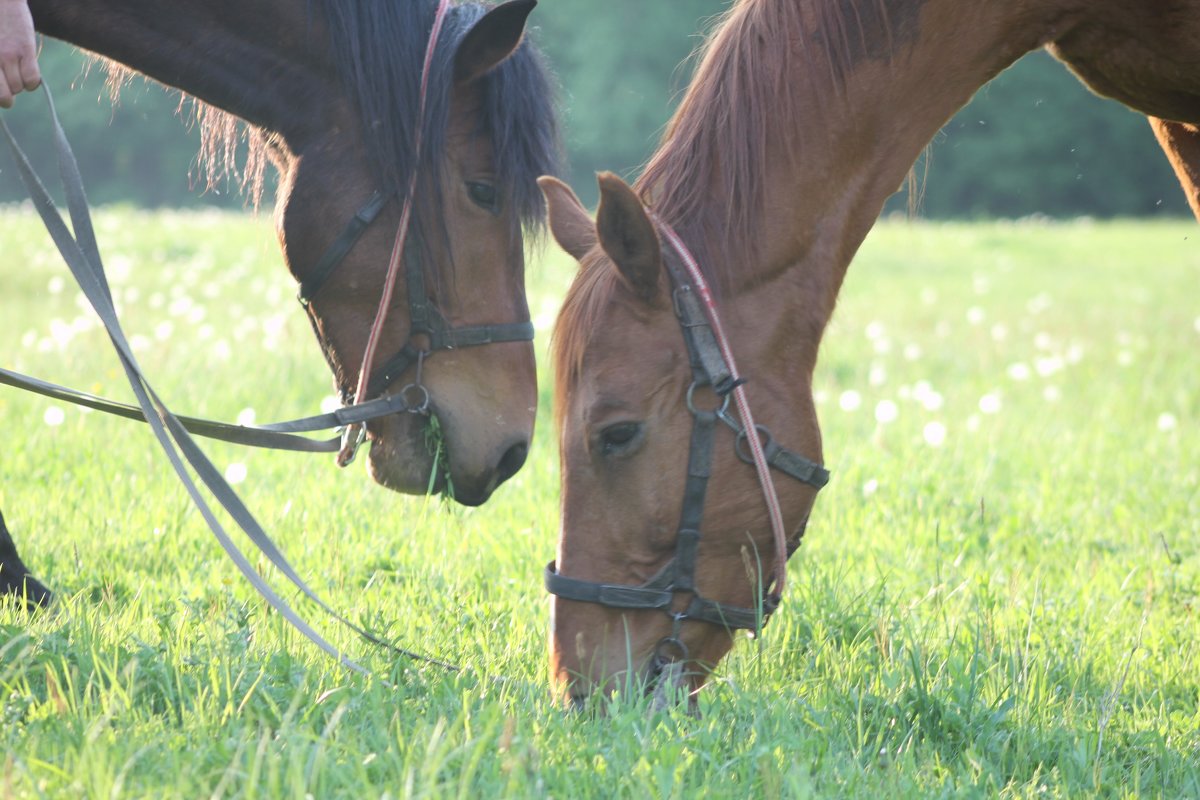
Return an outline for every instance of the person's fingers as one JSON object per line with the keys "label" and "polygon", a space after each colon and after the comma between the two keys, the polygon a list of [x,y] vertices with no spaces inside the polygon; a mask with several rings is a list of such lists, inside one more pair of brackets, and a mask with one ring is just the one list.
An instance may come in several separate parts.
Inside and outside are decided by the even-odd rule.
{"label": "person's fingers", "polygon": [[0,107],[8,108],[12,107],[14,95],[22,90],[23,86],[20,80],[19,72],[15,63],[4,63],[0,68]]}
{"label": "person's fingers", "polygon": [[31,55],[22,59],[20,63],[20,75],[24,90],[32,90],[37,88],[41,82],[40,70],[36,58]]}

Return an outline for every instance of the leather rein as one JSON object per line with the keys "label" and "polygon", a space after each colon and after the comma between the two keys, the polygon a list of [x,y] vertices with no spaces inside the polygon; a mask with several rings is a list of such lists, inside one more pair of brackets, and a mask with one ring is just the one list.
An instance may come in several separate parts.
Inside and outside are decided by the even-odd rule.
{"label": "leather rein", "polygon": [[[332,412],[268,425],[244,426],[174,415],[146,380],[121,327],[97,244],[81,176],[57,114],[49,88],[43,83],[71,226],[67,224],[1,116],[0,125],[36,209],[80,287],[106,329],[138,402],[136,406],[115,402],[0,368],[0,383],[149,424],[173,468],[217,540],[246,579],[275,610],[315,645],[350,669],[365,674],[367,670],[315,630],[268,583],[224,529],[184,462],[265,558],[306,597],[331,617],[368,641],[400,655],[456,672],[460,667],[399,646],[376,635],[334,610],[301,578],[215,466],[191,438],[191,433],[243,445],[303,452],[339,452],[338,464],[347,465],[364,436],[366,421],[401,412],[429,414],[429,395],[420,382],[421,362],[431,351],[534,338],[532,322],[452,328],[428,297],[424,285],[424,272],[414,250],[405,247],[416,184],[415,168],[404,203],[383,297],[371,331],[370,342],[379,340],[391,302],[391,289],[404,262],[411,319],[409,341],[377,370],[371,371],[373,348],[368,349],[351,403]],[[299,298],[312,316],[311,301],[395,193],[374,193],[318,261],[311,275],[300,283]],[[440,0],[425,55],[421,97],[422,112],[432,57],[451,0]],[[414,381],[392,396],[382,393],[415,362],[417,367]],[[299,435],[337,427],[342,436],[322,441]],[[418,333],[430,340],[427,349],[418,349],[411,340]]]}
{"label": "leather rein", "polygon": [[[695,259],[676,233],[660,219],[653,220],[679,260],[665,259],[673,288],[673,305],[688,351],[692,375],[685,402],[693,420],[682,506],[674,556],[652,577],[641,585],[611,584],[568,577],[559,573],[553,561],[545,568],[544,583],[547,591],[561,598],[619,609],[664,611],[673,621],[672,633],[655,646],[656,668],[687,659],[688,651],[680,637],[682,623],[692,619],[731,630],[744,629],[758,633],[779,604],[785,584],[786,562],[800,542],[788,543],[769,469],[774,469],[817,490],[826,485],[831,475],[823,466],[798,453],[781,447],[764,426],[755,424],[746,398],[745,379],[739,376],[711,292]],[[764,586],[757,607],[742,607],[705,597],[695,582],[696,557],[702,535],[703,508],[711,469],[715,432],[718,421],[735,433],[734,447],[739,460],[755,466],[771,520],[776,550],[775,576]],[[696,402],[696,391],[708,387],[719,398],[715,408],[702,408]],[[738,417],[730,412],[731,397],[736,401]]]}

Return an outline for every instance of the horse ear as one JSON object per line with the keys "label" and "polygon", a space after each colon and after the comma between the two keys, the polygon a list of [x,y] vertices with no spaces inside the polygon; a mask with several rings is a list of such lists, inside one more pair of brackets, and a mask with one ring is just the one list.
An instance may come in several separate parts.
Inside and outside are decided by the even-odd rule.
{"label": "horse ear", "polygon": [[561,181],[551,176],[538,177],[538,183],[546,199],[550,230],[555,239],[564,250],[579,261],[594,247],[597,241],[595,227],[572,189]]}
{"label": "horse ear", "polygon": [[639,197],[622,179],[609,171],[597,175],[600,189],[600,203],[597,213],[596,225],[599,242],[630,286],[641,299],[652,305],[658,300],[663,265],[660,242],[656,229]]}
{"label": "horse ear", "polygon": [[479,19],[462,39],[455,55],[455,83],[466,84],[476,80],[486,74],[512,55],[521,44],[528,15],[537,4],[537,0],[511,0],[492,9]]}

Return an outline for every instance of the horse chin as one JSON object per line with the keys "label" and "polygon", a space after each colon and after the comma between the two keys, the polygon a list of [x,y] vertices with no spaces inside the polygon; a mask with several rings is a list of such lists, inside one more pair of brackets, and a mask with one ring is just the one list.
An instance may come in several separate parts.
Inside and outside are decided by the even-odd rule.
{"label": "horse chin", "polygon": [[[648,659],[638,671],[632,685],[640,691],[640,696],[647,701],[647,713],[654,714],[675,709],[681,710],[689,716],[699,718],[698,694],[708,678],[709,671],[692,662],[672,662],[661,665],[654,664],[653,659]],[[602,715],[607,713],[607,703],[594,704],[589,701],[594,695],[613,696],[619,685],[628,685],[621,673],[609,678],[601,688],[576,684],[566,686],[560,697],[565,710],[572,712],[582,712],[590,710]]]}
{"label": "horse chin", "polygon": [[689,716],[699,718],[699,712],[697,696],[707,677],[707,669],[699,672],[689,670],[689,662],[674,661],[663,665],[652,665],[646,693],[650,700],[650,712],[659,712],[674,708],[682,707]]}
{"label": "horse chin", "polygon": [[438,494],[444,491],[447,484],[446,477],[437,467],[437,462],[428,442],[427,418],[413,414],[399,414],[368,425],[368,440],[370,444],[368,471],[373,480],[385,487],[398,493],[414,495]]}

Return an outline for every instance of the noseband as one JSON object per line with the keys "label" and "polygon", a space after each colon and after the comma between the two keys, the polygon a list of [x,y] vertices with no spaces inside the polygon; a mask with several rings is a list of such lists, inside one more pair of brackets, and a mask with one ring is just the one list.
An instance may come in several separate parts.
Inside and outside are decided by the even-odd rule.
{"label": "noseband", "polygon": [[[745,391],[723,341],[714,305],[708,304],[709,312],[705,313],[708,291],[687,250],[670,229],[660,222],[659,227],[685,262],[682,267],[671,258],[665,259],[673,286],[673,305],[689,353],[692,375],[685,402],[693,418],[685,488],[674,556],[657,574],[641,585],[609,584],[562,576],[551,561],[544,573],[544,584],[548,592],[568,600],[592,603],[614,609],[663,610],[673,621],[672,634],[659,642],[654,651],[656,666],[687,659],[687,649],[679,637],[682,622],[693,619],[732,630],[745,629],[757,632],[779,605],[786,559],[800,542],[782,544],[775,583],[763,586],[760,606],[755,608],[739,607],[704,597],[695,583],[696,556],[701,537],[703,507],[711,468],[715,430],[719,421],[735,432],[734,448],[739,459],[753,465],[760,454],[762,463],[818,490],[828,482],[830,475],[824,467],[799,454],[779,446],[764,425],[753,425],[758,435],[752,443],[746,426],[729,412],[731,394]],[[696,391],[707,387],[720,399],[715,408],[701,408],[696,401]],[[774,489],[769,480],[763,487],[769,507],[774,499]],[[748,420],[748,407],[739,402],[742,420]],[[781,524],[775,527],[777,540],[783,535]],[[682,611],[677,608],[690,597]]]}

